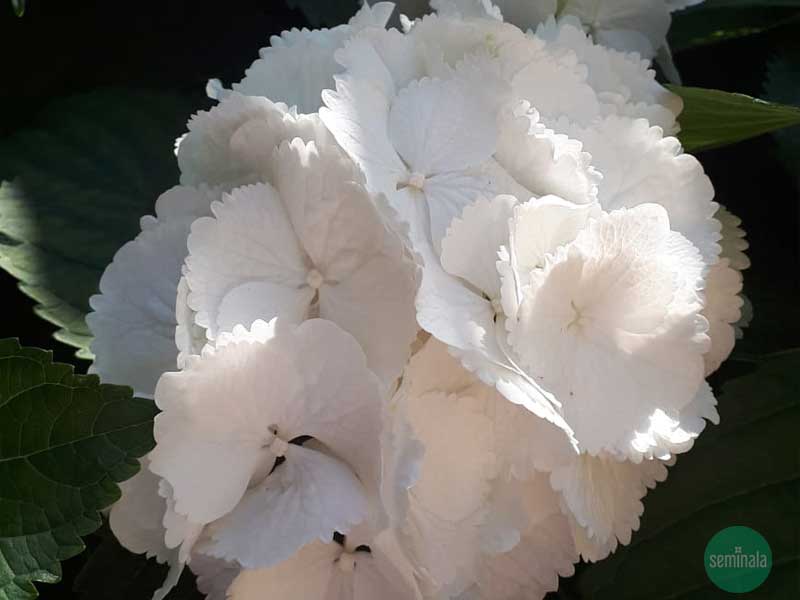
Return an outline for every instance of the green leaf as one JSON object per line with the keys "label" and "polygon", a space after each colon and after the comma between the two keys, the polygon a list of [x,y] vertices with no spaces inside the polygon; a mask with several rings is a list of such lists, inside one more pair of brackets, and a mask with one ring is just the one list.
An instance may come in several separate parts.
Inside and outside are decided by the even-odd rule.
{"label": "green leaf", "polygon": [[133,398],[130,388],[99,383],[97,376],[74,375],[72,366],[52,362],[52,354],[39,349],[21,348],[16,340],[0,340],[0,600],[26,600],[38,596],[33,582],[55,583],[61,576],[60,562],[81,552],[84,547],[81,537],[95,531],[101,524],[100,511],[119,499],[118,483],[131,477],[139,468],[138,458],[153,448],[152,425],[157,409],[151,400]]}
{"label": "green leaf", "polygon": [[301,10],[312,27],[320,27],[324,26],[331,27],[345,23],[355,14],[361,4],[355,0],[339,0],[331,2],[322,2],[318,0],[287,0],[287,5],[292,8]]}
{"label": "green leaf", "polygon": [[[95,600],[109,598],[116,600],[145,600],[151,598],[153,594],[163,583],[169,567],[139,554],[133,554],[121,546],[107,527],[101,531],[102,541],[92,553],[75,581],[74,592],[86,600]],[[183,572],[177,585],[168,595],[168,600],[203,600],[204,596],[197,591],[194,576],[187,567]]]}
{"label": "green leaf", "polygon": [[701,4],[673,14],[673,20],[668,37],[673,54],[694,47],[712,44],[731,39],[757,34],[797,20],[800,9],[800,0],[708,0]]}
{"label": "green leaf", "polygon": [[79,357],[91,358],[88,348],[91,336],[83,318],[88,311],[88,298],[97,291],[100,276],[118,248],[139,233],[139,217],[152,212],[156,197],[177,182],[178,172],[173,152],[174,140],[183,131],[193,103],[171,95],[137,91],[109,90],[59,101],[44,112],[34,128],[25,130],[0,142],[0,190],[0,266],[20,280],[20,289],[37,302],[36,313],[60,327],[55,338],[81,349]]}
{"label": "green leaf", "polygon": [[744,525],[754,528],[766,538],[772,549],[774,562],[773,571],[763,586],[749,594],[748,598],[796,598],[800,553],[796,525],[800,516],[800,467],[796,438],[800,425],[800,349],[767,356],[754,372],[724,384],[719,400],[721,424],[704,432],[690,452],[678,459],[667,480],[648,495],[641,527],[630,543],[606,560],[585,567],[575,582],[582,598],[625,600],[630,599],[701,599],[730,597],[716,589],[706,576],[703,563],[703,553],[708,540],[719,530],[732,525]]}
{"label": "green leaf", "polygon": [[800,124],[800,108],[796,107],[768,102],[742,94],[731,93],[718,90],[670,85],[669,89],[680,96],[684,103],[684,108],[679,117],[681,128],[679,137],[686,151],[695,152],[733,143],[786,127]]}

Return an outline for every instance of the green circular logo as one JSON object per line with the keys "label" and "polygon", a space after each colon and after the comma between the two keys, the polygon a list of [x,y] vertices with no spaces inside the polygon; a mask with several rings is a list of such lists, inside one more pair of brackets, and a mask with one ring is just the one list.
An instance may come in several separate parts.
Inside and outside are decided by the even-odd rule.
{"label": "green circular logo", "polygon": [[706,546],[704,558],[706,572],[709,578],[718,588],[731,593],[745,593],[754,590],[766,580],[772,567],[772,554],[769,544],[761,534],[751,528],[743,526],[732,526],[722,530],[713,536]]}

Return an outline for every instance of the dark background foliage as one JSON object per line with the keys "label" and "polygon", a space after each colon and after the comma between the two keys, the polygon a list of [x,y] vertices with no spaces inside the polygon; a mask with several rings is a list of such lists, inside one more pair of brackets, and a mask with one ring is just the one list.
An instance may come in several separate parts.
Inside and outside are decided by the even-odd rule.
{"label": "dark background foliage", "polygon": [[[309,23],[296,0],[232,0],[209,3],[187,0],[163,2],[29,0],[24,18],[16,18],[9,2],[0,4],[0,140],[39,125],[44,110],[76,95],[106,90],[172,92],[194,111],[211,105],[203,93],[207,79],[218,76],[227,84],[238,80],[272,34]],[[750,372],[750,357],[800,347],[800,159],[796,130],[776,137],[767,135],[724,148],[703,152],[699,157],[716,186],[717,200],[743,219],[750,243],[751,269],[745,272],[745,290],[754,305],[754,321],[735,351],[740,360],[731,361],[711,380],[717,390],[730,378]],[[792,20],[762,33],[682,50],[675,57],[685,85],[716,88],[800,104],[800,27]],[[81,373],[89,363],[75,359],[73,349],[52,339],[56,327],[33,314],[34,302],[18,291],[16,279],[0,270],[0,295],[3,311],[0,320],[0,337],[19,337],[23,345],[53,349],[57,361],[74,363]],[[91,556],[90,551],[64,563],[64,580],[56,586],[40,586],[41,598],[75,597],[92,582],[113,566],[116,548],[91,561],[76,585],[75,578]],[[765,89],[768,66],[776,62],[798,75],[787,89],[785,79]],[[132,588],[125,593],[109,590],[85,596],[93,598],[146,598],[145,588]],[[139,566],[118,578],[148,578],[160,575],[157,569],[141,560]],[[102,532],[87,539],[90,548],[114,543]],[[333,14],[350,12],[347,3],[324,3]],[[765,18],[763,11],[757,17],[773,26],[778,20],[777,12]],[[796,510],[785,525],[798,531]],[[573,598],[569,583],[560,595]],[[794,562],[791,576],[800,583]],[[702,548],[686,548],[686,553],[702,552]],[[660,566],[667,572],[672,565],[667,561]],[[113,105],[95,109],[113,111]]]}

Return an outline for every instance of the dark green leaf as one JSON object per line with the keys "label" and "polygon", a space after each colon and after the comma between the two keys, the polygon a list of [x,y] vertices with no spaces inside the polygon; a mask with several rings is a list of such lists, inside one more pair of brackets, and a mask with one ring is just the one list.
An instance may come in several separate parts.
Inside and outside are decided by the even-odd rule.
{"label": "dark green leaf", "polygon": [[315,0],[287,0],[287,5],[291,8],[298,9],[302,11],[311,26],[316,27],[331,27],[339,25],[348,21],[358,9],[361,3],[356,0],[338,0],[326,2]]}
{"label": "dark green leaf", "polygon": [[183,131],[191,110],[190,103],[170,95],[114,90],[66,99],[46,110],[36,128],[22,131],[0,143],[0,206],[0,266],[19,279],[22,291],[37,301],[37,313],[60,327],[56,338],[81,349],[79,356],[89,358],[90,334],[84,320],[90,295],[96,292],[101,274],[119,247],[139,233],[139,217],[151,213],[156,197],[177,182],[178,172],[172,152],[175,138]]}
{"label": "dark green leaf", "polygon": [[670,46],[673,52],[695,47],[760,33],[796,20],[800,9],[800,0],[706,0],[706,2],[686,10],[674,13],[672,25],[668,37]]}
{"label": "dark green leaf", "polygon": [[667,86],[684,100],[684,109],[679,118],[681,130],[678,136],[687,151],[694,152],[733,143],[786,127],[800,124],[800,107],[772,103],[745,95],[710,89],[676,86]]}
{"label": "dark green leaf", "polygon": [[153,447],[152,425],[157,409],[152,401],[133,398],[130,388],[101,384],[96,376],[74,375],[72,366],[52,362],[51,353],[39,349],[21,348],[16,340],[0,340],[0,600],[27,600],[37,596],[33,582],[55,583],[61,576],[60,562],[81,552],[84,548],[81,537],[95,531],[101,524],[100,511],[118,499],[120,492],[117,484],[135,474],[139,467],[138,458]]}
{"label": "dark green leaf", "polygon": [[[94,551],[76,579],[74,586],[74,591],[86,600],[95,600],[109,598],[116,600],[148,600],[163,583],[167,573],[168,567],[144,556],[133,554],[124,549],[107,529],[102,529],[102,541]],[[183,572],[179,582],[166,598],[169,600],[201,600],[205,597],[197,591],[193,574],[187,567]]]}
{"label": "dark green leaf", "polygon": [[706,431],[688,454],[679,458],[666,481],[647,496],[641,527],[628,546],[619,550],[609,559],[590,565],[580,573],[576,586],[583,598],[610,599],[697,599],[730,597],[716,589],[706,576],[703,563],[704,546],[716,532],[731,525],[746,525],[759,531],[771,545],[774,563],[773,572],[762,587],[749,594],[748,598],[797,598],[797,570],[800,565],[800,542],[796,525],[800,516],[800,462],[796,438],[800,425],[800,349],[766,357],[755,372],[733,380],[724,386],[719,401],[721,424]]}
{"label": "dark green leaf", "polygon": [[[800,45],[795,44],[792,48],[782,48],[780,56],[770,61],[767,70],[767,80],[765,86],[766,96],[772,101],[800,105]],[[775,138],[778,144],[780,157],[793,174],[797,176],[800,169],[800,127],[795,127],[775,132]]]}
{"label": "dark green leaf", "polygon": [[11,0],[12,7],[16,16],[21,17],[24,15],[26,3],[26,0]]}

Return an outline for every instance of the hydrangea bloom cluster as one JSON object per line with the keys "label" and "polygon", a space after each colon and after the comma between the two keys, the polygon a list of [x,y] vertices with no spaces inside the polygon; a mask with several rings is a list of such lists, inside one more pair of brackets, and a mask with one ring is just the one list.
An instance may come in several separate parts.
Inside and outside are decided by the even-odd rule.
{"label": "hydrangea bloom cluster", "polygon": [[647,60],[603,45],[621,36],[589,36],[577,20],[544,15],[538,27],[526,32],[500,15],[512,5],[437,0],[434,13],[387,30],[392,4],[365,5],[347,24],[325,31],[292,30],[275,37],[232,90],[215,81],[208,86],[218,104],[193,116],[175,148],[182,182],[159,198],[140,234],[117,253],[92,301],[93,370],[107,381],[128,385],[156,402],[155,446],[110,512],[111,527],[124,546],[172,565],[158,598],[163,598],[188,565],[209,599],[515,599],[542,598],[581,559],[598,561],[629,540],[643,511],[642,499],[718,413],[706,377],[728,357],[742,325],[741,271],[748,266],[741,222],[714,201],[714,190],[697,159],[684,153],[676,137],[681,100],[657,83]]}

